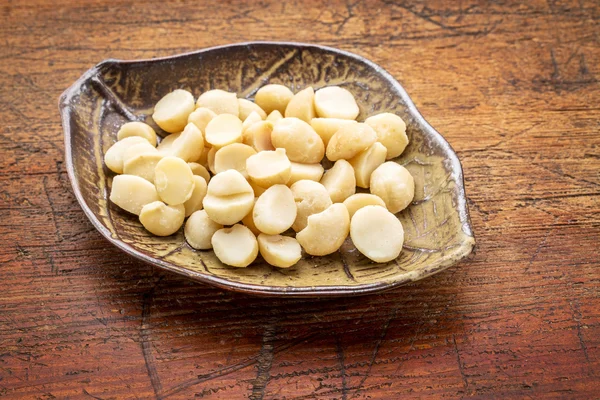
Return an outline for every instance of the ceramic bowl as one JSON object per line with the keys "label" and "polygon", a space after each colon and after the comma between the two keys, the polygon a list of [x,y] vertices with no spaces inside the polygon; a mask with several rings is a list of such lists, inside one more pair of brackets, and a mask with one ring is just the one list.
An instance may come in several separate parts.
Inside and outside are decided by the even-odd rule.
{"label": "ceramic bowl", "polygon": [[[88,71],[61,96],[59,104],[65,136],[66,164],[75,195],[89,220],[107,240],[123,251],[146,262],[201,282],[232,290],[262,295],[287,296],[342,296],[363,294],[385,290],[432,275],[443,270],[469,255],[475,243],[469,219],[460,162],[447,141],[424,120],[401,85],[383,68],[358,55],[328,47],[296,43],[255,42],[222,46],[164,58],[134,61],[106,60]],[[405,228],[405,247],[398,258],[386,264],[376,264],[360,254],[348,239],[339,252],[323,257],[304,256],[298,264],[288,269],[271,267],[259,257],[250,267],[241,269],[224,266],[211,251],[196,251],[185,242],[182,231],[168,237],[155,237],[144,230],[137,217],[121,210],[108,200],[113,174],[103,164],[103,154],[115,141],[118,127],[127,121],[138,120],[151,123],[152,106],[168,92],[180,88],[191,91],[195,97],[207,90],[216,88],[237,92],[239,97],[252,99],[256,91],[267,83],[283,83],[295,92],[307,86],[319,87],[338,84],[353,93],[360,107],[359,121],[380,112],[392,112],[402,117],[406,123],[410,144],[402,155],[394,160],[409,169],[416,182],[415,199],[409,207],[397,215]]]}

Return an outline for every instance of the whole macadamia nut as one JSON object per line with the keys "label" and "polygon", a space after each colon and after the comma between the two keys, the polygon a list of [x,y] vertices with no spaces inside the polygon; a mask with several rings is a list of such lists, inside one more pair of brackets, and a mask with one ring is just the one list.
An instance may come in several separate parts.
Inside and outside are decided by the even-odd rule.
{"label": "whole macadamia nut", "polygon": [[181,89],[177,89],[165,96],[156,103],[152,117],[158,126],[165,131],[171,133],[182,131],[186,125],[190,114],[194,111],[194,97],[190,92]]}
{"label": "whole macadamia nut", "polygon": [[223,228],[214,233],[211,240],[214,252],[218,259],[225,264],[236,267],[246,267],[254,261],[258,254],[258,243],[256,238],[252,232],[246,227],[240,224],[236,224],[230,228]]}
{"label": "whole macadamia nut", "polygon": [[382,263],[391,261],[398,257],[402,249],[404,241],[404,231],[401,222],[390,212],[383,207],[375,205],[369,205],[358,210],[351,219],[350,230],[351,239],[356,247],[363,255],[376,262]]}
{"label": "whole macadamia nut", "polygon": [[370,184],[371,193],[380,197],[386,204],[388,210],[394,214],[406,208],[412,201],[414,197],[414,180],[412,176],[406,168],[392,161],[389,161],[382,164],[371,173]]}
{"label": "whole macadamia nut", "polygon": [[348,235],[350,230],[350,218],[346,207],[343,204],[337,203],[332,205],[320,213],[309,216],[307,227],[297,233],[296,238],[307,254],[318,256],[323,256],[333,253],[339,249]]}

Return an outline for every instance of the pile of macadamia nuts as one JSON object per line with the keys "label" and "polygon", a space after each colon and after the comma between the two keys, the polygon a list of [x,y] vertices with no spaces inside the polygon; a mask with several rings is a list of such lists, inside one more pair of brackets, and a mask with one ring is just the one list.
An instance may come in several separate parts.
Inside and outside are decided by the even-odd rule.
{"label": "pile of macadamia nuts", "polygon": [[[113,178],[110,200],[122,209],[138,216],[142,226],[154,235],[167,236],[176,233],[185,222],[184,235],[190,246],[199,250],[213,249],[216,255],[225,265],[245,267],[252,263],[260,253],[266,262],[280,268],[290,267],[301,259],[302,251],[313,256],[324,256],[338,251],[349,234],[357,250],[373,261],[383,263],[397,258],[405,241],[403,227],[395,215],[410,204],[414,195],[414,180],[406,168],[390,160],[400,155],[408,144],[405,122],[396,114],[382,113],[368,117],[364,122],[356,122],[359,108],[352,94],[342,87],[328,86],[315,91],[311,86],[295,94],[283,85],[269,84],[257,90],[254,102],[225,91],[216,89],[205,92],[196,101],[189,91],[178,89],[164,96],[155,106],[152,118],[161,129],[170,134],[157,143],[157,135],[152,127],[142,122],[126,122],[117,133],[118,140],[105,154],[105,165],[118,175]],[[335,164],[326,171],[321,163],[325,157]],[[370,193],[356,193],[357,188],[370,189]]]}

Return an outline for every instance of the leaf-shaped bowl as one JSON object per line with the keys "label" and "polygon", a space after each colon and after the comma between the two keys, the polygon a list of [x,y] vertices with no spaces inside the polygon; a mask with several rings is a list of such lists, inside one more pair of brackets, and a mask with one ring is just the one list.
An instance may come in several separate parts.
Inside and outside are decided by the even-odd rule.
{"label": "leaf-shaped bowl", "polygon": [[[389,289],[439,272],[467,256],[475,244],[469,220],[460,162],[447,141],[424,120],[401,85],[381,67],[358,55],[322,46],[293,43],[253,42],[218,47],[166,58],[135,61],[106,60],[88,71],[61,96],[59,104],[65,136],[66,164],[74,192],[86,215],[103,236],[123,251],[156,266],[218,287],[254,294],[284,296],[340,296],[364,294]],[[267,83],[280,83],[296,91],[308,86],[318,88],[328,85],[339,85],[354,93],[360,108],[359,120],[380,112],[394,112],[406,121],[410,144],[403,154],[394,161],[406,166],[415,178],[416,187],[414,203],[397,215],[405,228],[405,247],[397,259],[386,264],[375,264],[360,254],[348,239],[340,251],[325,257],[305,257],[296,265],[288,269],[277,269],[267,264],[260,258],[246,269],[225,267],[211,251],[195,251],[185,242],[182,231],[167,238],[156,237],[146,232],[136,217],[121,210],[108,200],[113,175],[103,164],[103,154],[115,142],[118,126],[130,120],[151,121],[152,107],[163,95],[177,88],[189,89],[195,96],[214,88],[237,92],[239,97],[252,97],[256,90]]]}

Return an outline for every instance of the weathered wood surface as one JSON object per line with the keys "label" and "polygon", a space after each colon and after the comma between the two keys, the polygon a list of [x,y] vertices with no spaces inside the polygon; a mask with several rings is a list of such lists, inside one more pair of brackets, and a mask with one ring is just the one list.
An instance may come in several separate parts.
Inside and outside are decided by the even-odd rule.
{"label": "weathered wood surface", "polygon": [[[334,1],[246,2],[163,2],[3,0],[0,5],[0,140],[0,207],[2,211],[0,263],[0,398],[93,398],[97,399],[152,398],[260,399],[559,398],[591,399],[600,396],[600,245],[600,5],[594,1],[475,2]],[[294,40],[320,43],[356,52],[382,65],[401,81],[425,117],[448,139],[463,161],[472,220],[479,245],[475,257],[441,274],[382,295],[337,300],[289,300],[252,298],[203,286],[141,264],[110,247],[85,218],[73,195],[65,173],[62,134],[57,106],[58,95],[92,65],[105,58],[146,58],[173,54],[205,47],[248,40]]]}

